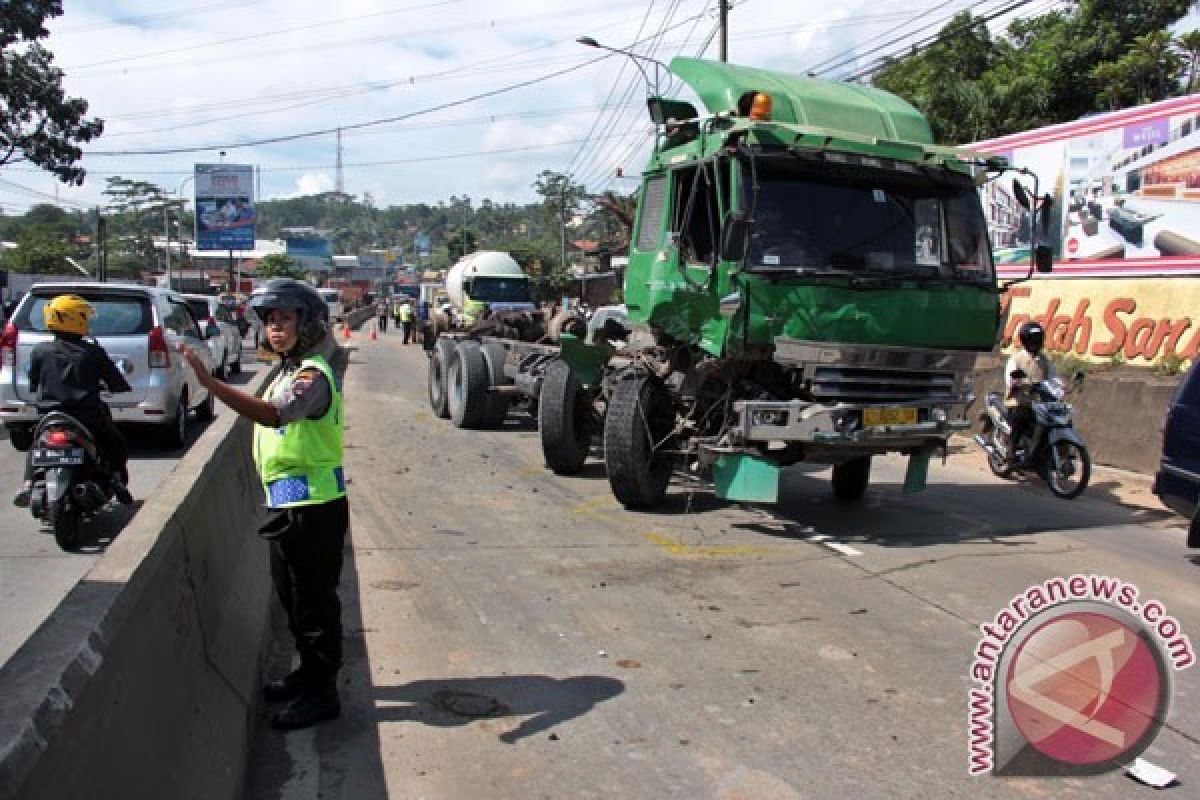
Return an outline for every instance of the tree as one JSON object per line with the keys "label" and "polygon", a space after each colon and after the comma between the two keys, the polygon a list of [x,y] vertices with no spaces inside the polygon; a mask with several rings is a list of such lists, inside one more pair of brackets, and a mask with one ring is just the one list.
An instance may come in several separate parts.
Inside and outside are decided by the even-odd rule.
{"label": "tree", "polygon": [[54,174],[65,184],[82,185],[86,172],[77,165],[83,154],[79,146],[99,136],[103,130],[103,120],[85,118],[88,107],[86,100],[66,96],[62,88],[62,71],[53,65],[53,55],[37,41],[48,35],[44,22],[63,13],[61,0],[6,0],[0,19],[0,166],[20,157]]}
{"label": "tree", "polygon": [[74,252],[69,243],[62,233],[47,226],[30,226],[21,230],[17,237],[17,249],[9,254],[5,263],[14,272],[51,274],[74,270],[65,259]]}
{"label": "tree", "polygon": [[1181,35],[1176,42],[1176,46],[1186,62],[1187,83],[1184,94],[1191,94],[1195,89],[1197,81],[1197,70],[1200,65],[1200,31],[1190,31]]}
{"label": "tree", "polygon": [[282,277],[300,280],[304,278],[304,272],[288,255],[281,253],[274,253],[266,256],[257,262],[256,274],[261,279],[266,279]]}
{"label": "tree", "polygon": [[962,13],[943,29],[934,45],[893,61],[875,74],[875,85],[903,96],[927,116],[937,140],[960,144],[1066,121],[1113,108],[1163,99],[1178,93],[1185,64],[1165,30],[1185,15],[1195,0],[1079,0],[1065,8],[1012,21],[1004,36],[993,40],[978,19]]}

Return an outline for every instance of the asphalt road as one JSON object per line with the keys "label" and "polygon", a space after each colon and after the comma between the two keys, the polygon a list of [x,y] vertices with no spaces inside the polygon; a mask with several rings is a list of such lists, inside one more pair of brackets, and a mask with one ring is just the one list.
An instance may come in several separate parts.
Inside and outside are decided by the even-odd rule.
{"label": "asphalt road", "polygon": [[[52,532],[32,516],[28,510],[14,507],[10,501],[23,480],[25,454],[13,449],[0,427],[0,665],[6,662],[57,606],[63,598],[91,568],[140,507],[140,499],[149,496],[174,470],[179,458],[187,450],[174,450],[158,444],[155,430],[143,427],[123,428],[130,447],[130,489],[137,501],[131,508],[118,505],[97,516],[84,528],[81,552],[65,553],[55,543]],[[234,384],[245,384],[252,380],[259,366],[254,357],[252,341],[246,341],[242,374],[229,377]],[[197,420],[193,414],[189,424],[188,448],[207,429],[208,424]],[[217,403],[217,414],[231,413]]]}
{"label": "asphalt road", "polygon": [[[878,458],[865,501],[847,507],[832,500],[827,469],[789,469],[778,506],[741,507],[716,501],[709,492],[674,489],[659,513],[626,513],[613,500],[598,459],[579,477],[559,478],[544,470],[535,425],[515,411],[503,431],[463,432],[430,415],[425,398],[425,357],[389,334],[376,341],[358,333],[347,379],[347,459],[353,527],[343,580],[347,662],[342,677],[343,716],[317,729],[282,736],[267,730],[262,712],[247,782],[246,798],[667,798],[1136,797],[1154,792],[1118,772],[1088,778],[968,777],[967,675],[980,629],[1024,589],[1053,577],[1089,573],[1118,577],[1158,600],[1200,643],[1200,595],[1195,588],[1200,560],[1189,556],[1179,521],[1164,512],[1123,508],[1102,476],[1080,500],[1060,501],[1043,489],[1000,482],[964,456],[933,466],[927,492],[902,496],[902,461]],[[1145,758],[1180,774],[1179,796],[1194,796],[1200,783],[1200,668],[1175,673],[1171,713]],[[285,637],[273,665],[284,672],[289,656]]]}

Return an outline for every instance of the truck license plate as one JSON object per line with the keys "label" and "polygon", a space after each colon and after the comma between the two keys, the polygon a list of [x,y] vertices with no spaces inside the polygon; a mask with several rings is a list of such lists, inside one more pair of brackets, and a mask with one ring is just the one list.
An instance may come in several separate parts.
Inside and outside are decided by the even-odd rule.
{"label": "truck license plate", "polygon": [[917,408],[896,407],[894,408],[866,408],[863,412],[863,421],[864,427],[869,427],[891,425],[916,424],[918,417]]}
{"label": "truck license plate", "polygon": [[77,466],[84,464],[84,448],[51,449],[47,448],[39,448],[34,450],[31,461],[33,467]]}

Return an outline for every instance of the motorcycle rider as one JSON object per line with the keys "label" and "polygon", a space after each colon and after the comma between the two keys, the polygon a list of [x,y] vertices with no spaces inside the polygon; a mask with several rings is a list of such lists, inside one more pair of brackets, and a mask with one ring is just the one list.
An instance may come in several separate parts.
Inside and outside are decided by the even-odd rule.
{"label": "motorcycle rider", "polygon": [[[43,306],[45,328],[54,333],[54,339],[35,346],[30,356],[29,389],[37,397],[39,406],[53,406],[83,424],[93,436],[99,451],[114,475],[115,494],[123,504],[134,502],[128,490],[127,446],[123,436],[116,428],[107,405],[100,397],[101,388],[116,394],[131,391],[130,385],[104,349],[93,339],[85,338],[96,309],[79,295],[64,294],[55,296]],[[32,488],[33,474],[31,447],[26,460],[25,483],[14,498],[14,505],[28,507]]]}
{"label": "motorcycle rider", "polygon": [[184,344],[179,349],[214,395],[236,412],[254,422],[254,456],[271,518],[259,533],[269,541],[272,580],[300,655],[300,667],[281,679],[268,682],[263,688],[266,700],[290,704],[272,716],[271,725],[278,730],[298,730],[340,716],[336,678],[342,663],[341,604],[337,593],[349,520],[346,484],[342,468],[344,415],[341,388],[327,357],[337,348],[328,332],[328,307],[310,285],[291,279],[273,279],[249,303],[263,326],[266,344],[283,359],[282,370],[260,398],[228,385],[203,369],[203,362]]}
{"label": "motorcycle rider", "polygon": [[1018,456],[1018,449],[1024,436],[1031,431],[1034,421],[1032,406],[1033,388],[1038,382],[1051,380],[1056,377],[1054,367],[1042,351],[1045,339],[1045,330],[1038,321],[1030,320],[1021,325],[1017,333],[1019,347],[1008,360],[1005,367],[1005,375],[1008,382],[1008,391],[1005,399],[1011,431],[1009,439],[1008,455],[1011,466],[1021,466],[1026,455],[1023,451]]}

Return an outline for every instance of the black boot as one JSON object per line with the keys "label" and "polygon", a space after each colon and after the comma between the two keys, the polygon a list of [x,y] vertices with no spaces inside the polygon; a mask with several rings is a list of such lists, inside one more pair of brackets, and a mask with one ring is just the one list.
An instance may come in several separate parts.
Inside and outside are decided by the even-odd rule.
{"label": "black boot", "polygon": [[292,731],[308,728],[325,721],[335,719],[340,716],[340,703],[335,685],[330,682],[318,687],[307,687],[300,696],[286,707],[272,716],[271,724],[274,729],[282,731]]}
{"label": "black boot", "polygon": [[297,669],[282,678],[268,682],[263,687],[264,698],[269,702],[278,703],[289,702],[299,698],[307,686],[307,682],[301,670]]}

